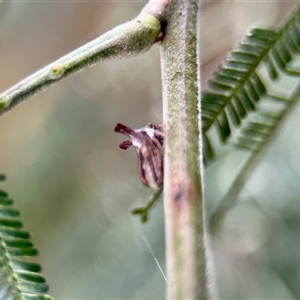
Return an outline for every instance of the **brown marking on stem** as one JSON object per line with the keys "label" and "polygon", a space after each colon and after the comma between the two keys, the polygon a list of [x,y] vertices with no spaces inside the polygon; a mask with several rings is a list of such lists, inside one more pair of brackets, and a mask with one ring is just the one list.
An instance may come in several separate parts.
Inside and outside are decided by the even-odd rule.
{"label": "brown marking on stem", "polygon": [[194,185],[189,180],[185,179],[181,180],[177,177],[178,179],[174,182],[171,183],[171,198],[173,201],[175,207],[179,210],[181,209],[183,205],[191,205],[191,204],[195,198],[196,192]]}

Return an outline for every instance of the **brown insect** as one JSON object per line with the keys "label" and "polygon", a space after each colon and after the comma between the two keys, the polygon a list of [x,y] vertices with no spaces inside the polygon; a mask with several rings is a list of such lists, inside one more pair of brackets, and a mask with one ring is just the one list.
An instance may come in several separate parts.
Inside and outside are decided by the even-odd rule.
{"label": "brown insect", "polygon": [[139,176],[144,185],[148,186],[154,189],[157,189],[161,187],[163,183],[163,154],[164,150],[163,145],[163,138],[164,134],[160,130],[162,126],[156,126],[149,123],[148,125],[142,128],[138,129],[132,129],[128,127],[121,124],[117,124],[114,131],[123,134],[129,137],[129,139],[119,144],[119,148],[126,150],[129,146],[134,146],[137,152],[138,164]]}

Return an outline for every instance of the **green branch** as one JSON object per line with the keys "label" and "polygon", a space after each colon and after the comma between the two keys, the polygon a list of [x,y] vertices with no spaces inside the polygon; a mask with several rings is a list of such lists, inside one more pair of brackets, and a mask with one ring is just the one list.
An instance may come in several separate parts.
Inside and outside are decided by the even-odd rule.
{"label": "green branch", "polygon": [[164,17],[164,13],[168,5],[168,1],[162,1],[158,2],[150,1],[141,12],[138,17],[129,22],[116,27],[110,31],[52,63],[28,77],[0,95],[0,115],[4,113],[23,101],[49,86],[63,79],[68,76],[86,68],[100,61],[117,58],[122,58],[135,56],[148,50],[156,41],[160,39],[162,34],[161,27],[161,23]]}
{"label": "green branch", "polygon": [[164,40],[162,44],[161,55],[163,94],[164,124],[166,125],[164,179],[164,190],[166,234],[168,289],[167,295],[168,299],[210,299],[207,274],[207,267],[203,197],[202,174],[202,158],[200,112],[200,82],[198,73],[200,68],[199,37],[200,25],[199,20],[200,16],[199,7],[201,2],[194,0],[189,1],[172,1],[168,16]]}

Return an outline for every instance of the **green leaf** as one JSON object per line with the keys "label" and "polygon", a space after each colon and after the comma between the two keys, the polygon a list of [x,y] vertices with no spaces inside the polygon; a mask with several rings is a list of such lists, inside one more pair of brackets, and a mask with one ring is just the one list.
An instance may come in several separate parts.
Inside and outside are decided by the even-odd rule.
{"label": "green leaf", "polygon": [[[20,212],[16,209],[12,207],[13,202],[9,197],[8,193],[0,190],[0,295],[1,299],[28,299],[32,300],[53,299],[49,296],[44,294],[48,289],[45,278],[40,274],[41,268],[38,264],[32,262],[28,262],[28,257],[35,256],[38,252],[30,239],[30,234],[22,229],[23,225],[19,218],[20,218]],[[6,176],[2,176],[3,180]]]}
{"label": "green leaf", "polygon": [[[275,81],[282,74],[290,76],[300,76],[300,70],[291,67],[290,63],[295,60],[300,52],[300,8],[295,13],[282,29],[278,31],[274,31],[258,28],[253,28],[242,41],[238,44],[224,61],[220,68],[213,76],[208,85],[210,90],[202,93],[202,112],[203,144],[206,160],[213,158],[216,152],[213,148],[219,144],[214,145],[210,129],[213,125],[216,128],[220,143],[227,143],[234,129],[238,129],[255,111],[257,116],[261,113],[259,103],[263,97],[269,98],[269,90],[273,89],[272,85],[276,85]],[[242,135],[239,140],[239,145],[242,146],[243,142],[246,148],[256,149],[260,147],[260,139],[265,138],[264,133],[255,132],[250,130],[244,130]],[[260,68],[265,68],[272,82],[267,84],[260,73]],[[268,122],[264,120],[262,123],[267,126]],[[280,95],[274,95],[274,97],[280,98]]]}

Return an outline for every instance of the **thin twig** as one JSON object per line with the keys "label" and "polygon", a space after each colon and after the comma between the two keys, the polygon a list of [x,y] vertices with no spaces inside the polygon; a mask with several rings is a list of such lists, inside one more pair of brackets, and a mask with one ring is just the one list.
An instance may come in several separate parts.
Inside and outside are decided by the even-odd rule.
{"label": "thin twig", "polygon": [[132,214],[141,216],[141,221],[144,223],[148,221],[148,218],[149,212],[152,207],[156,202],[159,198],[162,192],[163,188],[162,187],[157,190],[154,191],[150,196],[147,201],[147,205],[144,207],[140,207],[134,208],[131,212]]}

